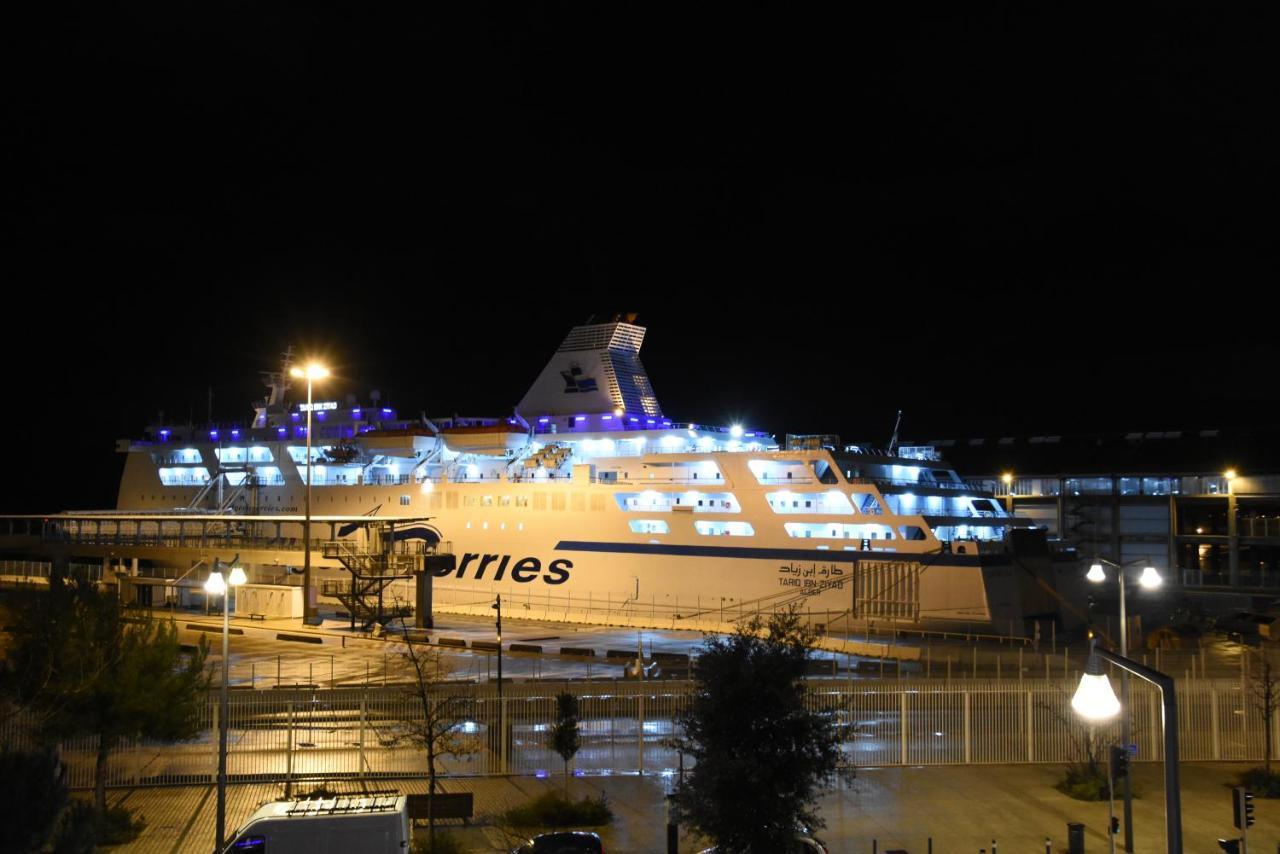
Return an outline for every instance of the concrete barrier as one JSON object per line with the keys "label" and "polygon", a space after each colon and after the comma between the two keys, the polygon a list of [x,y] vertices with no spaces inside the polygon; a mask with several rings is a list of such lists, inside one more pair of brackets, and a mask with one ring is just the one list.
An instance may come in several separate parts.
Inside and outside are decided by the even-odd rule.
{"label": "concrete barrier", "polygon": [[276,640],[283,641],[314,644],[318,645],[323,644],[323,638],[318,635],[302,635],[286,633],[276,633]]}
{"label": "concrete barrier", "polygon": [[589,657],[595,657],[595,650],[590,648],[561,647],[559,651],[559,655],[566,656]]}
{"label": "concrete barrier", "polygon": [[500,645],[497,641],[477,640],[473,640],[471,643],[471,650],[488,651],[496,652],[500,649]]}
{"label": "concrete barrier", "polygon": [[[192,631],[221,634],[222,626],[212,626],[200,624],[186,623],[185,629]],[[243,628],[234,627],[229,627],[227,632],[231,635],[244,635]]]}
{"label": "concrete barrier", "polygon": [[437,644],[441,646],[446,646],[450,647],[463,648],[467,646],[465,639],[459,638],[446,638],[442,637],[437,640]]}
{"label": "concrete barrier", "polygon": [[515,653],[527,653],[540,654],[544,651],[542,645],[522,643],[512,643],[509,647],[510,652]]}

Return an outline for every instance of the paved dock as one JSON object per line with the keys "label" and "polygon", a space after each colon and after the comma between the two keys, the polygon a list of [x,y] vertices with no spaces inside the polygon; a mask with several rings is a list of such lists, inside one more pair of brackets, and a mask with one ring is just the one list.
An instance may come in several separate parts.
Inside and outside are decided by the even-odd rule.
{"label": "paved dock", "polygon": [[[1004,854],[1041,854],[1049,837],[1053,852],[1066,852],[1066,823],[1076,821],[1086,824],[1086,851],[1106,852],[1107,803],[1077,802],[1051,788],[1060,771],[1059,767],[1022,765],[860,769],[856,778],[824,793],[819,806],[828,826],[819,833],[835,854],[898,850],[923,854],[931,836],[935,853],[990,851],[993,838]],[[162,854],[209,851],[214,840],[215,790],[213,786],[115,790],[108,797],[144,815],[149,824],[139,840],[116,851]],[[665,793],[673,782],[670,777],[578,777],[570,783],[574,797],[605,794],[615,813],[615,824],[601,831],[608,851],[647,854],[665,851]],[[1196,763],[1182,766],[1185,851],[1200,854],[1217,851],[1216,838],[1232,836],[1230,787],[1246,765],[1235,763]],[[468,828],[451,821],[450,830],[473,852],[510,851],[514,840],[498,819],[502,812],[548,789],[562,787],[562,778],[453,778],[445,781],[445,790],[474,792],[476,817]],[[1165,851],[1162,768],[1144,764],[1134,769],[1139,797],[1134,803],[1136,851],[1143,854]],[[280,796],[280,785],[248,785],[229,788],[228,821],[233,828],[260,804]],[[1274,851],[1280,838],[1280,801],[1258,800],[1256,825],[1249,834],[1253,852]],[[370,784],[369,789],[395,788],[406,793],[425,793],[426,781],[386,781]],[[680,851],[697,852],[705,841],[684,836]],[[360,786],[348,783],[334,789],[357,791]]]}

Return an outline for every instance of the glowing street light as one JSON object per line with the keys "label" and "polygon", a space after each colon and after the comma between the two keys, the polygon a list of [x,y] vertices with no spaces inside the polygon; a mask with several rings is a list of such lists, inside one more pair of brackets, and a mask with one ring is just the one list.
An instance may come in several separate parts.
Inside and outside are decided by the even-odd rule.
{"label": "glowing street light", "polygon": [[[1176,692],[1173,679],[1165,674],[1091,644],[1090,657],[1072,701],[1073,710],[1091,723],[1100,723],[1115,717],[1122,709],[1102,668],[1104,660],[1118,667],[1125,673],[1134,675],[1156,686],[1160,691],[1163,738],[1163,749],[1167,853],[1182,854],[1182,836],[1177,708]],[[1121,721],[1127,720],[1129,715],[1126,707]]]}
{"label": "glowing street light", "polygon": [[1102,722],[1113,718],[1121,711],[1121,705],[1101,665],[1101,660],[1095,653],[1091,653],[1079,685],[1071,701],[1072,708],[1080,715],[1092,722]]}
{"label": "glowing street light", "polygon": [[1144,569],[1139,579],[1140,585],[1146,589],[1154,589],[1160,587],[1163,580],[1161,576],[1154,566],[1148,565]]}
{"label": "glowing street light", "polygon": [[305,378],[307,383],[306,432],[306,484],[304,510],[304,609],[303,620],[304,624],[314,624],[318,622],[318,615],[311,575],[311,535],[312,438],[313,382],[330,377],[330,372],[325,366],[312,362],[304,368],[292,367],[289,374],[296,378]]}
{"label": "glowing street light", "polygon": [[237,556],[232,559],[228,577],[224,579],[222,572],[217,569],[221,562],[215,558],[213,570],[209,574],[204,586],[207,595],[223,595],[222,662],[222,675],[220,695],[219,734],[219,752],[216,827],[216,851],[221,852],[225,846],[225,803],[228,718],[229,638],[229,593],[246,582],[246,576]]}
{"label": "glowing street light", "polygon": [[[1107,579],[1103,564],[1117,569],[1116,576],[1119,585],[1120,647],[1122,656],[1127,656],[1127,623],[1125,566],[1143,563],[1145,558],[1122,565],[1102,558],[1095,558],[1085,578],[1094,583],[1102,583]],[[1126,852],[1133,852],[1132,807],[1132,786],[1129,778],[1125,775],[1122,786],[1124,808],[1125,842],[1124,847]],[[1154,589],[1161,585],[1162,579],[1155,567],[1149,564],[1144,567],[1138,583],[1145,589]],[[1130,717],[1127,712],[1121,720],[1121,737],[1126,747],[1130,742]],[[1127,706],[1129,700],[1128,673],[1122,677],[1122,692]]]}

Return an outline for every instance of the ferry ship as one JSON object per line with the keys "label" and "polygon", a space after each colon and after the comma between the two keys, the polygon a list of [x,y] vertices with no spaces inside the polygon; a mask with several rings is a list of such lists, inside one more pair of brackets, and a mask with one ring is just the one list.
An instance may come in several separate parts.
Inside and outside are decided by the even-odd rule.
{"label": "ferry ship", "polygon": [[[913,623],[960,621],[1022,630],[1023,621],[1047,608],[1036,599],[1034,573],[1022,571],[1011,544],[1019,530],[1035,533],[1029,522],[1010,515],[994,495],[962,480],[930,446],[873,448],[841,444],[836,436],[786,435],[784,440],[744,425],[715,426],[675,421],[663,412],[639,355],[646,331],[629,316],[573,327],[509,417],[405,418],[379,400],[320,400],[311,405],[311,514],[414,519],[394,532],[395,540],[416,540],[426,551],[450,549],[455,560],[431,571],[435,611],[485,613],[498,592],[511,610],[564,620],[695,627],[795,605],[830,629],[874,620]],[[291,401],[290,357],[282,371],[265,375],[269,394],[256,405],[253,421],[238,425],[151,425],[144,438],[120,443],[127,457],[118,497],[118,511],[153,513],[195,512],[250,519],[303,513],[307,474],[306,407]],[[346,575],[332,551],[317,551],[312,560],[329,593]],[[363,536],[340,527],[320,525],[327,539]]]}

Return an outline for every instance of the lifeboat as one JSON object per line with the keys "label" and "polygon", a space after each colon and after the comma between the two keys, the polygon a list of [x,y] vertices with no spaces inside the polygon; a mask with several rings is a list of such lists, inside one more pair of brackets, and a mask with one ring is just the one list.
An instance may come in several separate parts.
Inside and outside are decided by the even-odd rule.
{"label": "lifeboat", "polygon": [[529,441],[527,431],[520,426],[507,423],[500,423],[489,425],[468,425],[444,428],[439,433],[449,450],[455,452],[500,457],[505,456],[524,447]]}

